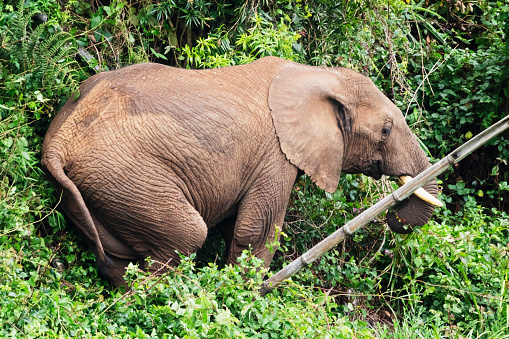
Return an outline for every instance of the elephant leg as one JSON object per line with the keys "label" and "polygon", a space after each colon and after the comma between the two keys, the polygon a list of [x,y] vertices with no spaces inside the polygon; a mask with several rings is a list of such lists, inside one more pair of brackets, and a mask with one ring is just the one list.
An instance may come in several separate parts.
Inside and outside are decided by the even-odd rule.
{"label": "elephant leg", "polygon": [[231,246],[234,236],[235,226],[236,219],[237,217],[238,216],[234,215],[218,223],[216,227],[223,238],[226,246],[226,257],[229,253],[231,248]]}
{"label": "elephant leg", "polygon": [[[129,263],[136,258],[136,253],[128,246],[110,233],[97,218],[93,211],[89,211],[99,236],[101,242],[105,251],[105,262],[97,259],[97,267],[100,274],[109,278],[115,288],[126,283],[124,279],[125,270]],[[97,248],[90,236],[81,225],[85,223],[83,215],[73,199],[64,196],[62,203],[62,207],[71,221],[75,225],[76,230],[92,252],[98,257],[97,252]]]}
{"label": "elephant leg", "polygon": [[[227,259],[227,263],[237,263],[237,259],[245,249],[251,248],[252,254],[258,258],[263,259],[266,268],[272,260],[275,250],[278,248],[270,245],[275,242],[276,227],[282,228],[284,220],[285,209],[275,212],[271,212],[269,217],[258,208],[248,203],[244,209],[240,211],[237,220],[233,237]],[[259,218],[260,214],[265,216]]]}
{"label": "elephant leg", "polygon": [[[159,275],[167,271],[169,267],[177,266],[180,262],[180,254],[187,256],[195,252],[202,246],[206,239],[208,230],[207,226],[199,213],[188,203],[183,194],[175,193],[170,201],[170,208],[140,210],[141,223],[142,227],[137,227],[137,231],[125,237],[126,242],[138,253],[137,260],[126,260],[107,253],[106,264],[100,265],[100,270],[108,276],[115,287],[125,284],[123,277],[126,268],[129,262],[139,262],[139,267],[154,274]],[[150,257],[151,261],[143,260]]]}
{"label": "elephant leg", "polygon": [[243,250],[251,248],[253,255],[263,260],[266,268],[270,264],[277,248],[274,244],[276,232],[276,227],[282,228],[285,214],[287,206],[296,175],[296,170],[291,169],[288,175],[283,177],[279,176],[276,178],[264,178],[248,192],[240,203],[234,233],[233,238],[227,260],[228,263],[236,263]]}
{"label": "elephant leg", "polygon": [[104,249],[107,251],[110,257],[112,256],[121,259],[125,259],[134,260],[137,256],[136,252],[129,246],[124,242],[117,237],[112,235],[103,225],[92,211],[91,210],[90,214],[95,225],[97,229],[98,234]]}
{"label": "elephant leg", "polygon": [[144,258],[150,257],[154,263],[149,264],[144,260],[144,268],[150,271],[158,274],[167,270],[169,266],[177,266],[180,262],[180,258],[179,254],[188,256],[201,248],[207,237],[208,227],[199,213],[187,200],[182,192],[175,191],[170,193],[168,202],[170,206],[162,206],[165,204],[160,204],[161,208],[157,210],[151,209],[145,210],[142,224],[143,226],[130,238],[132,247]]}
{"label": "elephant leg", "polygon": [[111,281],[112,285],[116,288],[127,283],[124,279],[126,268],[129,264],[131,260],[119,258],[112,255],[106,253],[106,262],[104,263],[99,260],[97,265],[99,273],[106,277]]}

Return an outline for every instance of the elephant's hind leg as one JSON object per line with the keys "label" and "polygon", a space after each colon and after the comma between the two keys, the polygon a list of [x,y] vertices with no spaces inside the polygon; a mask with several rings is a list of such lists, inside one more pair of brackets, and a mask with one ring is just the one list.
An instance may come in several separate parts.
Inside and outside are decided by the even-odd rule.
{"label": "elephant's hind leg", "polygon": [[106,262],[104,263],[98,260],[98,267],[99,273],[109,278],[111,282],[114,287],[118,287],[126,284],[124,277],[126,269],[130,262],[132,262],[131,260],[119,258],[112,255],[106,253]]}
{"label": "elephant's hind leg", "polygon": [[180,258],[179,254],[188,256],[201,248],[206,239],[208,230],[207,226],[200,214],[187,200],[182,192],[174,192],[169,201],[170,207],[161,208],[161,211],[150,216],[150,222],[144,225],[147,227],[139,232],[139,238],[134,240],[134,247],[137,252],[143,253],[142,257],[150,257],[152,264],[145,262],[144,267],[152,272],[156,272],[160,273],[166,271],[169,266],[177,266],[180,262]]}
{"label": "elephant's hind leg", "polygon": [[216,226],[223,239],[225,243],[226,249],[226,257],[229,254],[234,236],[235,225],[237,217],[237,215],[235,214],[217,224]]}

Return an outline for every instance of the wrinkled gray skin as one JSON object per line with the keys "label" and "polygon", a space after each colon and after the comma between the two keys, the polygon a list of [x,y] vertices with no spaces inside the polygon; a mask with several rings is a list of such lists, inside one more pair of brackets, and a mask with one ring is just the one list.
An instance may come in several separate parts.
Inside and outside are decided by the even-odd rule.
{"label": "wrinkled gray skin", "polygon": [[[164,264],[176,265],[179,260],[175,251],[188,255],[198,250],[204,242],[209,228],[218,227],[226,241],[229,263],[234,263],[243,250],[251,246],[255,255],[269,264],[273,256],[266,246],[267,241],[275,239],[275,225],[282,226],[289,197],[299,169],[308,174],[317,185],[332,193],[337,188],[340,172],[363,173],[378,179],[383,174],[391,176],[416,175],[428,167],[429,163],[398,109],[367,77],[348,69],[311,67],[271,57],[245,65],[209,70],[184,70],[151,63],[135,65],[93,76],[81,85],[81,97],[76,101],[69,99],[52,123],[44,141],[42,163],[55,185],[63,191],[61,206],[98,258],[99,269],[117,286],[125,283],[122,277],[129,262],[137,262],[146,267],[144,259],[149,257]],[[433,206],[412,195],[401,207],[391,227],[404,232],[401,221],[413,226],[423,225],[433,213]],[[432,181],[424,189],[436,196],[438,187]],[[148,269],[155,270],[161,267],[156,265]]]}

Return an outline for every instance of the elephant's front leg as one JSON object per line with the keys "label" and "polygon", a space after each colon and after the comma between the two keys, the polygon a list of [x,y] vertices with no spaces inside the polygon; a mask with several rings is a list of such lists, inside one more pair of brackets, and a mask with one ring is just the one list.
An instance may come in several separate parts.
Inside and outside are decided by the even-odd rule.
{"label": "elephant's front leg", "polygon": [[240,203],[232,239],[231,244],[226,246],[230,248],[227,260],[228,263],[236,263],[243,250],[248,249],[251,245],[252,252],[256,257],[264,260],[265,267],[268,267],[271,262],[277,247],[269,245],[275,242],[276,227],[282,227],[287,206],[293,185],[295,181],[297,170],[292,169],[283,175],[279,174],[274,177],[265,177],[257,182],[248,192]]}

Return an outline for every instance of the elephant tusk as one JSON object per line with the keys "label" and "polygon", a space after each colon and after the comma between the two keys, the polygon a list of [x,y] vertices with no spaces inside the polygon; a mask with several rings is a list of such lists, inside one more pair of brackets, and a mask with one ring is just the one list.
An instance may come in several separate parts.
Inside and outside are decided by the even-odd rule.
{"label": "elephant tusk", "polygon": [[[433,196],[421,187],[422,188],[418,188],[414,193],[415,195],[424,201],[438,207],[443,207],[443,203],[439,200]],[[398,178],[401,184],[405,184],[411,180],[414,179],[410,176],[402,176]]]}

